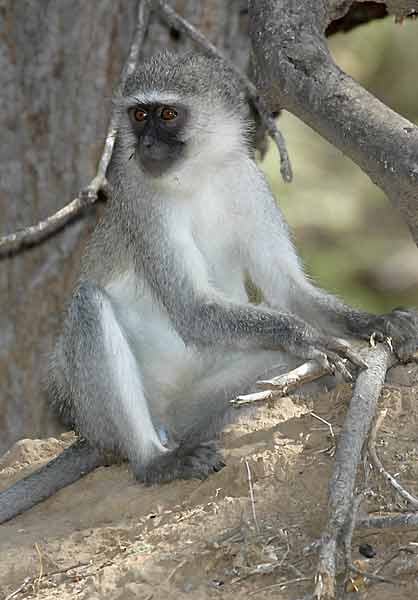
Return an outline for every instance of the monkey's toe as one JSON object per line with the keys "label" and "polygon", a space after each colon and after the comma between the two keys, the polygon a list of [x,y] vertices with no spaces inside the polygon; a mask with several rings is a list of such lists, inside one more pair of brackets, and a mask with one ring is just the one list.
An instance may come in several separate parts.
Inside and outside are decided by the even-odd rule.
{"label": "monkey's toe", "polygon": [[225,465],[214,444],[210,443],[206,444],[203,444],[194,449],[192,454],[186,456],[182,468],[182,474],[179,476],[184,479],[196,478],[203,479],[207,478],[212,472],[219,472]]}
{"label": "monkey's toe", "polygon": [[159,457],[135,474],[138,480],[148,485],[156,483],[163,483],[171,481],[175,479],[205,479],[212,473],[220,471],[225,465],[214,443],[204,443],[192,449],[185,449],[181,447],[168,454],[165,454]]}

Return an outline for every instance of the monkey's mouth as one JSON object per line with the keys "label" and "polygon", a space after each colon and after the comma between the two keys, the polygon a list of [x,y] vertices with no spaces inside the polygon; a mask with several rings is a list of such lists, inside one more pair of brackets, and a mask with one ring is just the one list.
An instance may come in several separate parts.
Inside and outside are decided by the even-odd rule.
{"label": "monkey's mouth", "polygon": [[160,177],[170,172],[183,155],[183,150],[184,144],[180,143],[176,143],[174,147],[168,145],[163,143],[156,144],[149,148],[145,148],[140,144],[138,148],[136,154],[138,160],[143,171],[153,177]]}
{"label": "monkey's mouth", "polygon": [[149,157],[140,158],[140,165],[145,173],[150,175],[153,177],[160,177],[169,172],[177,160],[174,158],[168,157],[163,160]]}

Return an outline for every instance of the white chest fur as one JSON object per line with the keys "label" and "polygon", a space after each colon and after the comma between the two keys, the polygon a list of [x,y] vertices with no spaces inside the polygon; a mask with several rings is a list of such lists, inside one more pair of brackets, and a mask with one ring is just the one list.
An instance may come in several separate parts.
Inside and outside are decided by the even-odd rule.
{"label": "white chest fur", "polygon": [[[151,387],[164,397],[171,397],[187,387],[191,387],[194,381],[211,370],[211,353],[197,353],[186,346],[173,327],[171,320],[164,308],[155,298],[146,280],[139,278],[132,268],[108,284],[106,290],[113,302],[118,319],[126,334],[143,374],[145,388]],[[246,302],[247,298],[244,285],[244,267],[238,245],[238,241],[231,212],[233,208],[231,190],[202,186],[199,196],[193,198],[188,195],[174,197],[170,209],[170,237],[181,246],[181,252],[192,281],[203,290],[212,290],[233,301]]]}

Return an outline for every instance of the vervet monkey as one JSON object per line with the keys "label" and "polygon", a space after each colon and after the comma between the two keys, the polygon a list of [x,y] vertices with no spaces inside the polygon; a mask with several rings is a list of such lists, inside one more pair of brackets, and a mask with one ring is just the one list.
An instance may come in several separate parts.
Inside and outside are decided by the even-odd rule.
{"label": "vervet monkey", "polygon": [[[264,178],[252,157],[250,109],[235,76],[221,61],[194,54],[174,55],[164,52],[144,63],[128,80],[117,102],[120,122],[110,177],[113,193],[104,216],[96,228],[83,259],[79,280],[71,299],[49,367],[49,389],[52,405],[74,426],[81,439],[41,470],[0,494],[0,522],[10,519],[102,463],[106,454],[127,459],[137,479],[150,483],[167,481],[174,478],[205,477],[223,464],[210,442],[226,419],[230,398],[249,389],[259,377],[272,370],[277,373],[313,358],[348,377],[348,366],[365,367],[348,342],[334,336],[367,338],[374,332],[380,340],[389,335],[400,360],[407,360],[417,346],[417,317],[412,311],[396,310],[381,318],[354,310],[314,286],[304,274],[283,217]],[[247,276],[263,294],[263,304],[250,304],[245,284]]]}

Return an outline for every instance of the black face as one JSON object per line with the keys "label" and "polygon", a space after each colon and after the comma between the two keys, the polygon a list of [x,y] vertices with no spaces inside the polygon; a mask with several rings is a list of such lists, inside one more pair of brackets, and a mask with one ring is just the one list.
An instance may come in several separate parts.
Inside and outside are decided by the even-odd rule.
{"label": "black face", "polygon": [[146,104],[148,105],[138,105],[130,110],[130,116],[136,134],[138,138],[138,144],[134,155],[139,159],[144,170],[154,176],[159,176],[165,173],[179,159],[184,155],[185,143],[182,139],[181,134],[187,122],[188,112],[184,106],[176,105]]}

